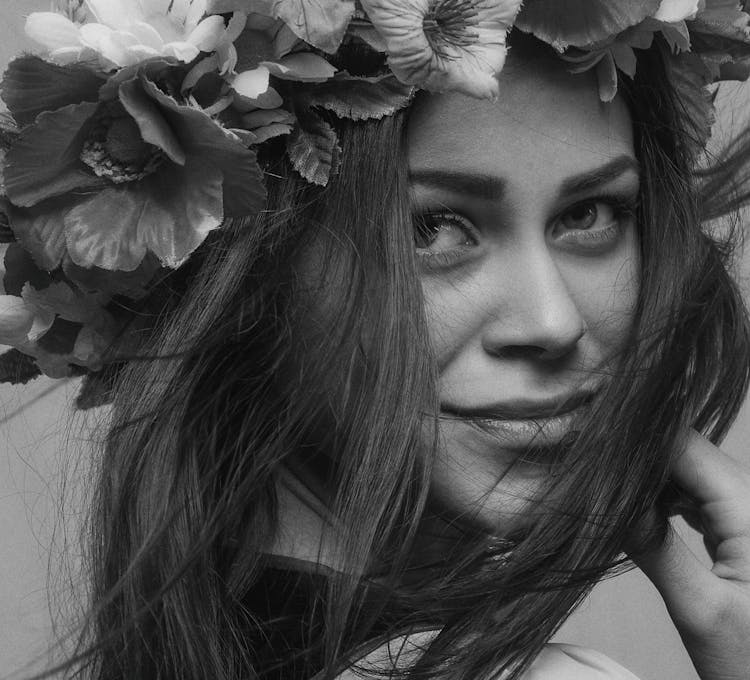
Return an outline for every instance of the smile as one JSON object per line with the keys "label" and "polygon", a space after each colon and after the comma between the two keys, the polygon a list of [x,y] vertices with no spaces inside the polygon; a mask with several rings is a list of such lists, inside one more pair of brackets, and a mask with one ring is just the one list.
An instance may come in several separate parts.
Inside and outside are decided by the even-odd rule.
{"label": "smile", "polygon": [[593,396],[593,392],[582,392],[561,399],[530,401],[517,401],[512,404],[500,404],[489,407],[467,409],[450,406],[443,406],[442,413],[446,418],[462,421],[490,436],[500,445],[509,449],[526,449],[530,447],[547,447],[560,443],[566,435],[572,431],[577,420],[585,411]]}

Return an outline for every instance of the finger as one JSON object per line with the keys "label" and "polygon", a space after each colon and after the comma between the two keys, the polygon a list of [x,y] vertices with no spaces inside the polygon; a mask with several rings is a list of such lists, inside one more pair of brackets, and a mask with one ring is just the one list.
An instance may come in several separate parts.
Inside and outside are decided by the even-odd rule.
{"label": "finger", "polygon": [[659,591],[672,617],[676,623],[692,624],[700,613],[701,603],[705,602],[710,594],[716,586],[716,578],[708,567],[697,557],[683,540],[670,526],[667,538],[663,545],[643,555],[634,557],[634,561]]}
{"label": "finger", "polygon": [[738,462],[695,431],[690,431],[684,450],[674,460],[671,472],[674,481],[700,504],[709,504],[731,498],[740,498],[746,500],[750,508],[750,472]]}
{"label": "finger", "polygon": [[739,581],[750,581],[750,474],[745,467],[696,433],[691,433],[684,450],[675,461],[672,470],[672,479],[694,499],[700,512],[700,529],[704,536],[705,544],[714,562],[713,574],[721,577]]}

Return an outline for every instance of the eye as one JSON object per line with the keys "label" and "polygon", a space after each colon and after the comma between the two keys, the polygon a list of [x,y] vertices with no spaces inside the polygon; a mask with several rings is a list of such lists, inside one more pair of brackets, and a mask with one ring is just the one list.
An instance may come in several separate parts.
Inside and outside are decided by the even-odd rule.
{"label": "eye", "polygon": [[414,217],[414,240],[416,249],[419,256],[428,258],[438,256],[458,255],[467,249],[477,245],[477,240],[473,226],[466,219],[455,213],[449,212],[421,213]]}
{"label": "eye", "polygon": [[626,229],[634,220],[637,198],[619,197],[601,197],[581,202],[564,211],[556,221],[552,230],[552,236],[564,244],[588,250],[603,250],[617,243]]}
{"label": "eye", "polygon": [[562,225],[567,229],[589,229],[597,224],[601,212],[602,219],[608,222],[612,222],[613,212],[611,206],[598,202],[589,202],[575,206],[562,216]]}

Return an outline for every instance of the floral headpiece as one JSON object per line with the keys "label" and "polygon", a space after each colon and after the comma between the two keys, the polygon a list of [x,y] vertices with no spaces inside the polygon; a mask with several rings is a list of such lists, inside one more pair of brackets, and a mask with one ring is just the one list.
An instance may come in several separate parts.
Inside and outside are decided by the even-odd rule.
{"label": "floral headpiece", "polygon": [[266,190],[257,150],[272,137],[281,139],[292,168],[311,184],[325,185],[338,169],[341,151],[330,116],[358,121],[385,117],[410,104],[416,90],[455,91],[492,100],[503,95],[496,76],[505,63],[507,34],[513,26],[551,45],[575,72],[596,69],[602,101],[614,98],[619,77],[635,75],[636,51],[649,48],[658,33],[670,48],[675,80],[707,140],[712,119],[711,100],[704,88],[722,79],[745,80],[750,73],[750,19],[743,4],[729,0],[527,0],[521,8],[521,0],[55,0],[52,11],[30,14],[25,32],[47,50],[42,56],[22,55],[10,63],[0,86],[9,114],[0,119],[0,239],[3,259],[0,263],[0,380],[20,382],[41,373],[56,377],[98,370],[113,359],[112,344],[123,325],[128,302],[144,296],[163,270],[179,268],[212,231],[229,218],[254,216],[265,207]]}

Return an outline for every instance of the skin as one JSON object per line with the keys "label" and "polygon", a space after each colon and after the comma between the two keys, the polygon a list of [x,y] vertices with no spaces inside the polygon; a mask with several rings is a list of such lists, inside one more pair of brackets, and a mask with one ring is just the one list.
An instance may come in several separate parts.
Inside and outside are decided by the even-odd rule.
{"label": "skin", "polygon": [[[623,101],[601,105],[593,78],[569,75],[558,62],[541,58],[509,62],[500,77],[501,96],[496,103],[474,100],[457,94],[422,96],[413,107],[408,134],[408,156],[415,212],[423,215],[417,244],[430,336],[440,368],[440,451],[433,477],[434,498],[449,515],[477,521],[500,536],[523,523],[524,509],[549,474],[543,454],[528,456],[515,424],[508,435],[501,423],[520,418],[514,408],[530,413],[551,402],[563,412],[571,402],[565,396],[595,390],[626,337],[638,288],[637,236],[628,210],[614,209],[608,195],[624,205],[637,198],[638,182],[630,119]],[[675,533],[661,548],[638,562],[659,590],[702,680],[747,680],[750,657],[750,471],[696,433],[686,433],[684,453],[676,459],[671,477],[696,503],[688,521],[703,531],[714,565],[707,569]],[[336,550],[322,539],[325,510],[284,491],[280,489],[282,532],[273,551],[337,566]],[[500,427],[488,435],[455,415],[459,411],[473,412],[490,406]],[[534,441],[543,449],[558,440],[568,421],[548,422],[543,415]],[[570,181],[597,171],[610,170],[606,181],[571,191]]]}
{"label": "skin", "polygon": [[[638,174],[622,160],[634,157],[630,118],[622,101],[601,105],[594,80],[568,74],[557,62],[511,64],[500,76],[501,96],[497,103],[473,100],[456,94],[427,96],[415,105],[408,134],[409,161],[416,210],[428,214],[424,237],[418,241],[430,335],[439,363],[441,408],[449,414],[440,421],[441,449],[433,477],[434,496],[449,513],[478,521],[501,536],[523,521],[523,510],[548,473],[543,458],[528,457],[509,435],[489,436],[451,415],[455,411],[476,411],[498,403],[522,405],[533,412],[535,402],[553,399],[565,407],[563,395],[594,388],[620,347],[629,325],[638,285],[637,242],[632,218],[604,209],[599,197],[613,194],[626,199],[638,191]],[[750,664],[750,471],[693,431],[671,470],[673,478],[696,503],[688,520],[703,532],[714,565],[708,569],[674,532],[664,546],[638,563],[658,588],[702,680],[747,680]],[[582,192],[565,190],[570,180],[619,160],[624,170],[613,179]],[[585,229],[595,233],[607,222],[617,222],[616,237],[583,238],[581,204],[594,202],[600,219]],[[462,183],[455,173],[480,175],[503,183],[503,191],[475,193],[482,183],[477,177]],[[558,438],[553,425],[548,437],[543,426],[536,440],[543,445]]]}
{"label": "skin", "polygon": [[[565,412],[578,396],[595,391],[628,334],[638,287],[638,248],[633,214],[619,205],[635,206],[640,189],[629,113],[622,100],[603,106],[592,78],[569,75],[558,61],[512,63],[500,76],[502,96],[494,103],[454,94],[426,96],[414,106],[407,141],[415,210],[423,215],[430,232],[417,242],[429,329],[440,369],[441,451],[432,480],[436,503],[455,517],[467,517],[501,536],[523,522],[524,508],[549,474],[543,455],[529,457],[527,429],[534,444],[549,448],[568,428],[566,422],[546,422],[549,412]],[[501,426],[488,434],[456,415],[488,416]]]}

